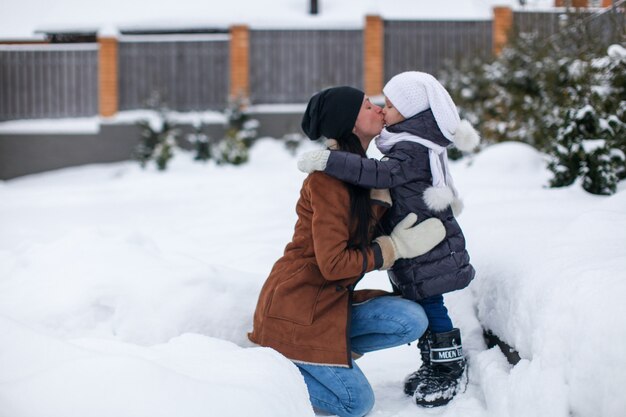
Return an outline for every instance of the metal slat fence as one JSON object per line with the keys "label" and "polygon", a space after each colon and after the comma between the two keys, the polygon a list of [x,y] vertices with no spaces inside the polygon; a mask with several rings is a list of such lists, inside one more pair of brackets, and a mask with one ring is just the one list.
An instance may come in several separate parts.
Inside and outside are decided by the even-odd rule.
{"label": "metal slat fence", "polygon": [[384,22],[384,41],[385,61],[384,76],[386,82],[396,74],[405,71],[415,70],[431,73],[436,77],[447,61],[453,62],[466,58],[489,58],[492,53],[492,20],[476,21],[411,21],[389,20]]}
{"label": "metal slat fence", "polygon": [[250,98],[252,103],[306,103],[313,93],[329,86],[346,85],[362,88],[363,82],[363,30],[250,30]]}
{"label": "metal slat fence", "polygon": [[[519,33],[535,33],[539,40],[543,41],[558,33],[568,26],[579,24],[585,25],[588,34],[592,40],[599,41],[607,46],[613,43],[619,43],[624,41],[626,23],[625,22],[626,14],[621,11],[621,9],[610,11],[606,11],[602,13],[594,12],[580,12],[568,13],[563,11],[557,12],[552,11],[548,12],[516,11],[513,14],[514,29]],[[581,39],[572,39],[572,41],[584,41]]]}
{"label": "metal slat fence", "polygon": [[[157,96],[170,109],[182,111],[224,109],[227,104],[229,88],[229,59],[230,35],[144,35],[122,36],[118,43],[119,109],[126,110],[150,107]],[[351,85],[363,89],[363,31],[359,29],[325,29],[271,30],[251,29],[249,55],[250,99],[252,103],[305,103],[312,93],[332,85]],[[94,44],[0,45],[0,121],[19,119],[93,116],[98,114],[98,45]],[[399,72],[410,70],[426,71],[438,76],[446,62],[467,58],[490,58],[492,53],[492,21],[420,21],[386,20],[384,24],[384,77],[386,81]],[[514,29],[520,32],[537,32],[541,43],[574,20],[561,11],[540,12],[514,11]],[[611,43],[624,37],[624,13],[617,9],[586,20],[598,37]]]}
{"label": "metal slat fence", "polygon": [[126,36],[121,38],[119,44],[119,110],[137,109],[163,105],[173,110],[184,111],[197,111],[211,109],[222,109],[226,107],[229,84],[229,35],[181,35],[179,36]]}
{"label": "metal slat fence", "polygon": [[98,112],[98,89],[97,59],[98,47],[94,44],[74,44],[70,45],[22,45],[0,46],[0,121],[20,119],[76,117],[95,116]]}

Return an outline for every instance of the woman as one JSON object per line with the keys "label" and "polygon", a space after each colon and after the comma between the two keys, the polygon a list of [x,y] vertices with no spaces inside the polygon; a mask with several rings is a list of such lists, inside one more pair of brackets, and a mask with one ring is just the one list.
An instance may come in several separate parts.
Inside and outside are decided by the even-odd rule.
{"label": "woman", "polygon": [[[427,320],[421,305],[376,290],[354,291],[354,287],[367,271],[389,268],[398,258],[411,258],[426,253],[444,239],[445,230],[439,219],[428,219],[415,226],[416,216],[411,214],[396,226],[390,236],[380,236],[372,242],[376,223],[391,202],[380,190],[374,198],[364,189],[344,183],[321,172],[309,174],[304,182],[296,209],[298,217],[292,241],[287,245],[283,256],[275,264],[261,291],[254,317],[254,329],[249,335],[250,340],[260,345],[273,348],[292,360],[299,368],[307,385],[311,401],[315,408],[345,417],[363,416],[373,408],[374,395],[369,383],[352,358],[372,351],[401,345],[418,339],[427,328]],[[372,139],[383,129],[382,109],[372,104],[362,91],[349,87],[334,87],[314,95],[309,102],[302,123],[303,131],[313,140],[323,136],[336,139],[337,149],[364,155]]]}

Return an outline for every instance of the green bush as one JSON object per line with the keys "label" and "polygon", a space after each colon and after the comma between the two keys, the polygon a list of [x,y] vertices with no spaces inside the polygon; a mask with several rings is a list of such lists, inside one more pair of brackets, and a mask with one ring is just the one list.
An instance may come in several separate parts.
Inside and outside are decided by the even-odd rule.
{"label": "green bush", "polygon": [[135,155],[141,164],[142,168],[146,167],[149,161],[154,160],[159,170],[166,170],[169,162],[172,158],[174,149],[177,145],[179,134],[179,130],[174,127],[167,119],[164,112],[160,112],[160,128],[154,128],[148,120],[141,120],[136,124],[140,127],[141,133],[141,138],[139,143],[135,149]]}
{"label": "green bush", "polygon": [[226,110],[227,122],[227,127],[225,136],[217,145],[217,149],[215,155],[216,163],[221,164],[241,165],[249,160],[249,148],[253,145],[256,138],[256,130],[258,123],[256,120],[250,119],[248,114],[244,111],[245,103],[240,98],[231,102]]}
{"label": "green bush", "polygon": [[617,182],[625,177],[624,169],[626,106],[626,51],[621,45],[612,45],[608,50],[593,36],[587,16],[571,14],[566,18],[567,25],[557,34],[547,39],[539,39],[535,34],[517,34],[499,56],[490,62],[467,61],[445,70],[441,78],[459,107],[461,115],[476,126],[486,144],[512,140],[524,142],[549,155],[549,169],[555,174],[549,185],[556,187],[570,185],[579,177],[585,190],[595,194],[610,194],[615,192]]}

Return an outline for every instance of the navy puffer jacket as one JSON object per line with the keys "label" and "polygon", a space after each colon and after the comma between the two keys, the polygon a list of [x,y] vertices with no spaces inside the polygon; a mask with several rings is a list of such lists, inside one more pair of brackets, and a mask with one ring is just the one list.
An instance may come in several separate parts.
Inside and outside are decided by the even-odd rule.
{"label": "navy puffer jacket", "polygon": [[417,143],[403,141],[396,144],[382,161],[364,158],[352,153],[331,150],[325,172],[343,181],[363,187],[380,189],[389,188],[394,203],[380,222],[386,234],[408,214],[412,212],[417,214],[419,222],[431,217],[438,217],[446,227],[446,238],[430,252],[415,258],[398,260],[389,272],[390,279],[396,290],[400,291],[404,298],[416,300],[445,293],[466,287],[475,276],[475,271],[470,262],[470,258],[466,248],[464,235],[449,206],[439,213],[429,209],[423,199],[423,192],[432,185],[428,148]]}

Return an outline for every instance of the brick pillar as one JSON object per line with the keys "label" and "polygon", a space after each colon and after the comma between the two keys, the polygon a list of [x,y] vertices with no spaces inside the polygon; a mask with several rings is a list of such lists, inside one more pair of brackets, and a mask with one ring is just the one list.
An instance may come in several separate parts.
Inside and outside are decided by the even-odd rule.
{"label": "brick pillar", "polygon": [[613,3],[613,0],[602,0],[602,5],[600,6],[604,8],[611,7],[612,7]]}
{"label": "brick pillar", "polygon": [[[554,5],[556,7],[568,7],[583,8],[587,8],[589,3],[588,0],[555,0]],[[603,6],[606,1],[607,0],[603,0]]]}
{"label": "brick pillar", "polygon": [[493,54],[498,55],[507,43],[508,39],[513,23],[513,12],[511,8],[507,7],[494,7],[493,10],[494,17],[493,18]]}
{"label": "brick pillar", "polygon": [[366,94],[371,96],[378,95],[382,93],[384,75],[384,25],[381,16],[367,15],[366,19],[364,35],[364,89]]}
{"label": "brick pillar", "polygon": [[230,86],[229,99],[241,98],[246,99],[249,97],[249,46],[250,42],[249,27],[244,25],[235,25],[230,27],[230,33],[231,37],[230,44]]}
{"label": "brick pillar", "polygon": [[99,45],[98,62],[99,98],[99,112],[102,117],[109,117],[115,115],[118,111],[118,39],[111,37],[99,37],[98,40]]}

